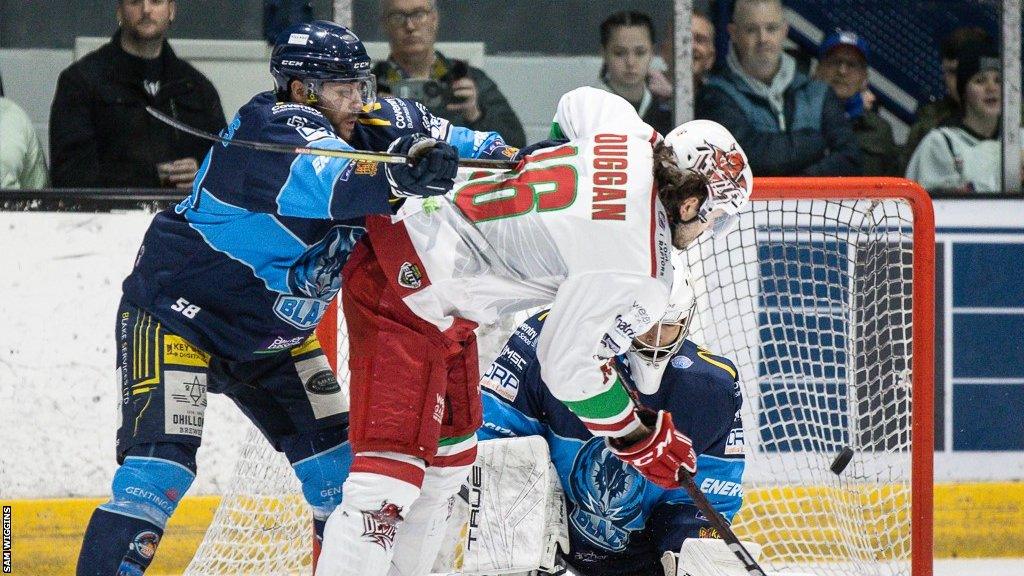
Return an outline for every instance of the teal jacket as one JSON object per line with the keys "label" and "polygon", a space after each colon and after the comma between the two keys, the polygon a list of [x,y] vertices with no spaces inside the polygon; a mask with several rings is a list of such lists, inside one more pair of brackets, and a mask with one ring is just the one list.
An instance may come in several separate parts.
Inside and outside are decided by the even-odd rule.
{"label": "teal jacket", "polygon": [[731,131],[748,156],[754,174],[758,176],[853,176],[861,174],[861,156],[856,136],[838,98],[828,85],[797,72],[784,92],[783,114],[786,120],[784,128],[766,98],[752,90],[745,80],[727,66],[709,78],[698,96],[695,117],[716,121]]}

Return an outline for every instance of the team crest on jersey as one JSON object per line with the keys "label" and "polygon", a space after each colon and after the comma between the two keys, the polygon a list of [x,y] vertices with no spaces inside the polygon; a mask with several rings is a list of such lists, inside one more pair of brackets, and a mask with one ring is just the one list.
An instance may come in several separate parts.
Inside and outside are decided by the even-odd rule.
{"label": "team crest on jersey", "polygon": [[331,229],[324,239],[312,246],[295,261],[288,273],[288,284],[293,294],[329,301],[334,299],[341,287],[340,272],[354,246],[366,229],[360,227],[340,225]]}
{"label": "team crest on jersey", "polygon": [[647,481],[608,450],[602,437],[595,437],[588,440],[576,455],[570,472],[569,493],[577,505],[569,516],[569,520],[583,537],[602,549],[610,551],[621,551],[626,549],[631,532],[643,529],[644,523],[642,504]]}
{"label": "team crest on jersey", "polygon": [[421,287],[422,283],[422,274],[419,268],[416,264],[408,262],[404,262],[400,268],[398,275],[398,283],[403,287],[410,289],[417,289]]}
{"label": "team crest on jersey", "polygon": [[385,550],[389,550],[393,545],[398,523],[404,519],[401,515],[402,507],[392,503],[384,502],[378,511],[363,511],[364,529],[362,536],[376,543]]}

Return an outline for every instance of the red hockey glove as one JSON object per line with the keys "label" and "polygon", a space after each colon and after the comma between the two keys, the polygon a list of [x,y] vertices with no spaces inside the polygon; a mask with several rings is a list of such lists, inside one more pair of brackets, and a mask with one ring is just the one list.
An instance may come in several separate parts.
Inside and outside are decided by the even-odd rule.
{"label": "red hockey glove", "polygon": [[691,440],[676,429],[673,424],[671,414],[663,410],[656,413],[649,411],[640,411],[639,415],[642,422],[649,427],[653,425],[653,431],[648,437],[624,448],[617,448],[615,439],[605,439],[610,451],[623,461],[631,465],[646,478],[652,482],[666,489],[679,488],[681,484],[678,479],[678,468],[684,468],[692,474],[696,473],[696,455],[693,450]]}

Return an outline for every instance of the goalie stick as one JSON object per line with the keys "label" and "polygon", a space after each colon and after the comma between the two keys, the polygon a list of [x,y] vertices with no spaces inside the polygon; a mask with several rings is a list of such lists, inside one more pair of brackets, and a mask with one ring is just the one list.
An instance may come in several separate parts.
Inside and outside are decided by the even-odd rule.
{"label": "goalie stick", "polygon": [[753,557],[742,544],[727,522],[710,503],[695,483],[693,475],[687,470],[680,468],[679,476],[683,486],[697,507],[708,520],[743,566],[749,576],[767,576]]}
{"label": "goalie stick", "polygon": [[[227,138],[200,130],[169,116],[148,105],[145,111],[162,122],[178,130],[203,139],[228,145],[234,145],[252,149],[278,153],[311,155],[396,164],[413,164],[415,159],[406,155],[383,152],[320,149],[307,147],[295,147],[287,145]],[[497,170],[512,170],[516,164],[507,161],[480,159],[465,159],[459,158],[459,168],[473,168]]]}

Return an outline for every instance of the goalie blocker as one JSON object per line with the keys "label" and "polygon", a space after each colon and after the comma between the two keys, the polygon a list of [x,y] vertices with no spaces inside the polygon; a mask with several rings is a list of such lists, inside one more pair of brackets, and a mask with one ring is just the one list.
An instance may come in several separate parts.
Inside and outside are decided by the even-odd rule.
{"label": "goalie blocker", "polygon": [[[558,553],[568,551],[569,543],[564,495],[545,440],[540,435],[489,440],[479,443],[477,460],[454,502],[441,549],[433,568],[435,574],[511,574],[518,576],[577,573],[560,562]],[[710,538],[691,538],[684,541],[678,555],[667,551],[661,561],[664,576],[746,576],[747,572],[722,540]],[[761,546],[753,542],[742,542],[755,559],[760,558]],[[804,574],[769,572],[769,576],[808,576]]]}

